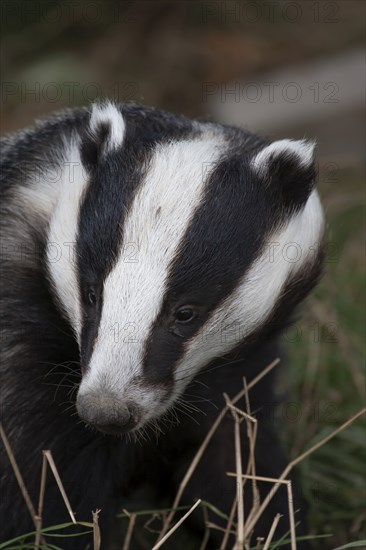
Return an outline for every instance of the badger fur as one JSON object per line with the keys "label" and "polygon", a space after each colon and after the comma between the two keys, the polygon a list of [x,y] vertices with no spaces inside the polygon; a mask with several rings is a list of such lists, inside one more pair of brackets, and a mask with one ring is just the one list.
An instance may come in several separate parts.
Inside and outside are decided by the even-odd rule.
{"label": "badger fur", "polygon": [[[304,141],[279,140],[271,143],[240,129],[194,120],[148,108],[106,102],[86,108],[66,111],[2,140],[1,183],[1,320],[1,420],[34,503],[38,494],[42,449],[51,450],[77,519],[88,520],[93,509],[101,508],[102,548],[110,548],[111,523],[125,496],[142,483],[151,484],[159,496],[174,495],[191,461],[224,403],[223,391],[233,397],[268,364],[281,354],[280,337],[294,310],[313,287],[320,273],[322,256],[323,215],[316,190],[313,145]],[[185,491],[182,504],[191,504],[200,497],[229,515],[235,492],[235,482],[224,474],[236,470],[232,419],[229,414],[222,422]],[[256,384],[250,392],[251,409],[259,422],[256,456],[257,475],[277,477],[286,465],[273,416],[275,401],[273,371]],[[34,529],[5,453],[1,447],[1,536],[3,541]],[[288,498],[279,491],[256,526],[252,538],[266,537],[276,512],[284,515],[276,536],[288,531]],[[47,526],[69,520],[53,478],[48,476],[43,524]],[[305,534],[302,497],[295,491],[299,534]],[[61,548],[85,548],[85,538],[62,539]],[[242,424],[243,470],[249,457],[246,429]],[[209,548],[218,548],[223,534],[213,529]],[[190,517],[192,529],[203,529],[202,513]],[[249,485],[245,485],[245,511],[250,510],[253,496]],[[198,403],[200,411],[186,415],[185,402]],[[262,499],[270,487],[258,484]],[[157,439],[148,436],[152,429],[162,431]]]}

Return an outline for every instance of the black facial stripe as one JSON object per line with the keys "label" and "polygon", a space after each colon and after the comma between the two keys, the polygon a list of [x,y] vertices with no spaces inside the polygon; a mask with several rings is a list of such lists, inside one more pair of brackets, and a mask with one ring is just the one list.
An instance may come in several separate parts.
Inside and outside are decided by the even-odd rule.
{"label": "black facial stripe", "polygon": [[103,304],[103,294],[100,288],[98,295],[98,301],[94,309],[87,305],[84,307],[82,315],[83,319],[83,323],[81,335],[81,354],[80,352],[82,369],[84,369],[88,364],[93,351],[95,341],[98,334],[98,331]]}
{"label": "black facial stripe", "polygon": [[[181,244],[179,253],[170,268],[167,289],[161,310],[153,326],[145,349],[144,370],[146,380],[173,377],[174,367],[183,355],[186,340],[194,336],[221,302],[232,292],[255,259],[263,250],[263,246],[271,229],[275,215],[272,203],[268,202],[261,186],[248,166],[248,161],[241,155],[226,158],[218,164],[207,183],[206,192],[201,204],[198,208]],[[180,305],[197,303],[205,308],[197,323],[185,328],[186,338],[177,338],[164,329],[165,320],[169,314],[169,308],[178,298]]]}
{"label": "black facial stripe", "polygon": [[[281,332],[297,320],[293,310],[307,295],[317,283],[324,267],[325,242],[324,235],[320,237],[320,245],[318,253],[307,265],[307,269],[288,278],[281,293],[280,297],[263,326],[258,327],[245,341],[241,341],[226,354],[214,359],[206,365],[202,371],[203,377],[210,376],[213,369],[221,369],[226,365],[230,365],[235,368],[238,361],[243,362],[243,358],[249,357],[248,365],[250,370],[245,374],[248,383],[254,375],[250,358],[251,351],[255,350],[256,358],[255,366],[257,365],[258,353],[261,353],[262,346],[258,347],[259,342],[277,342],[270,356],[266,355],[264,366],[268,365],[270,361],[280,356],[278,348],[278,337]],[[271,384],[274,371],[271,371],[257,387],[261,388],[261,384]],[[191,386],[190,391],[196,392],[198,387]],[[268,354],[268,348],[263,346],[264,353]],[[232,370],[229,376],[235,376]],[[259,373],[256,369],[255,375]],[[204,382],[206,378],[200,379]]]}
{"label": "black facial stripe", "polygon": [[[146,169],[153,154],[154,147],[159,143],[174,139],[184,139],[188,134],[192,134],[192,123],[183,117],[177,125],[173,116],[158,114],[153,110],[142,111],[140,108],[126,107],[125,117],[126,131],[121,149],[98,158],[96,163],[93,167],[93,144],[89,146],[88,151],[82,147],[82,154],[90,173],[90,181],[80,211],[78,226],[77,253],[79,285],[91,284],[100,287],[100,307],[96,308],[92,318],[83,311],[81,346],[86,362],[90,358],[98,331],[102,309],[103,297],[103,283],[115,264],[123,244],[123,228],[127,215],[137,191],[144,178]],[[107,140],[110,133],[107,128],[102,128],[102,135]],[[100,134],[96,136],[97,146],[103,148]],[[147,119],[150,111],[151,118]]]}
{"label": "black facial stripe", "polygon": [[[103,300],[103,283],[115,263],[122,245],[123,233],[121,229],[137,189],[143,178],[142,168],[147,161],[149,154],[147,150],[136,150],[136,146],[127,139],[122,151],[108,155],[106,159],[102,159],[91,176],[91,180],[80,213],[78,232],[77,251],[79,278],[80,287],[86,284],[92,284],[100,286],[100,304]],[[97,307],[91,320],[83,309],[81,343],[84,358],[89,361],[98,332],[102,307]],[[82,287],[80,292],[82,296]]]}
{"label": "black facial stripe", "polygon": [[110,154],[100,162],[92,174],[87,193],[80,212],[78,235],[78,265],[81,279],[93,284],[104,280],[113,267],[117,258],[122,245],[123,231],[123,224],[137,189],[143,178],[142,166],[148,161],[149,151],[137,150],[134,144],[126,143],[122,152]]}

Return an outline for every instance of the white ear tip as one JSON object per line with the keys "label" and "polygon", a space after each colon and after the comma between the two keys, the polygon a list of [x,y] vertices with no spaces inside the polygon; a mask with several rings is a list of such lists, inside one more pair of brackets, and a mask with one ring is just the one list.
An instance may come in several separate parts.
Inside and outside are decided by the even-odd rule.
{"label": "white ear tip", "polygon": [[282,156],[286,157],[291,156],[295,157],[304,168],[310,166],[313,161],[314,157],[315,142],[302,140],[298,140],[282,139],[274,142],[262,149],[254,158],[251,163],[256,170],[263,170],[264,167],[269,165],[272,159]]}
{"label": "white ear tip", "polygon": [[125,123],[122,114],[116,105],[110,102],[106,102],[104,103],[97,103],[92,105],[92,108],[90,120],[90,129],[92,133],[96,133],[101,125],[106,125],[109,130],[109,135],[105,147],[106,152],[117,149],[122,145],[125,133]]}

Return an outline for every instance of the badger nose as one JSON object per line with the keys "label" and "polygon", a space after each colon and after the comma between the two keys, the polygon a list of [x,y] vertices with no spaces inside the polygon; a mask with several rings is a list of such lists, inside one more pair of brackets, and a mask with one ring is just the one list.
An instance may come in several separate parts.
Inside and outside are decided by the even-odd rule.
{"label": "badger nose", "polygon": [[114,396],[104,393],[90,393],[82,395],[78,395],[76,405],[78,413],[81,419],[87,423],[93,426],[100,431],[108,434],[117,435],[132,430],[139,422],[139,415],[137,407],[135,405],[123,403]]}

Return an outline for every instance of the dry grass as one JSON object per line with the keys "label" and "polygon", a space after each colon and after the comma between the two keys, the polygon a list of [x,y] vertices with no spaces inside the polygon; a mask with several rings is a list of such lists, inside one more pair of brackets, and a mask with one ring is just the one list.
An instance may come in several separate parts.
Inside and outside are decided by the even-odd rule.
{"label": "dry grass", "polygon": [[198,499],[196,502],[189,510],[161,539],[153,546],[152,550],[158,550],[178,528],[201,503],[201,499]]}
{"label": "dry grass", "polygon": [[[279,522],[284,520],[279,514],[274,516],[272,525],[265,540],[252,541],[251,536],[254,527],[281,485],[286,485],[288,494],[291,550],[296,550],[296,535],[291,482],[286,478],[294,467],[345,429],[366,412],[366,408],[359,411],[341,425],[290,462],[278,478],[268,478],[256,475],[254,455],[258,425],[256,420],[250,413],[249,390],[264,376],[278,364],[277,360],[272,363],[254,380],[248,385],[244,379],[244,387],[237,395],[231,398],[225,394],[226,405],[218,416],[198,451],[193,459],[179,488],[172,507],[165,518],[157,540],[152,550],[159,550],[198,506],[211,506],[199,500],[177,521],[172,525],[173,520],[185,488],[203,455],[209,442],[220,424],[226,413],[230,411],[233,418],[236,472],[226,472],[226,475],[235,477],[237,490],[225,529],[207,520],[207,512],[204,516],[205,531],[200,550],[205,550],[208,542],[210,529],[222,530],[223,536],[220,550],[227,550],[230,534],[235,532],[235,542],[233,550],[247,550],[254,542],[258,550],[266,550],[270,549]],[[42,511],[48,500],[45,492],[47,469],[49,467],[56,481],[57,485],[73,524],[91,527],[93,531],[93,549],[99,550],[102,538],[98,524],[99,510],[92,512],[93,522],[77,522],[50,450],[43,451],[42,471],[37,512],[31,500],[4,429],[0,424],[0,434],[12,467],[35,527],[33,549],[47,548],[44,538],[46,533],[42,526]],[[246,422],[246,435],[248,439],[250,455],[246,474],[242,472],[241,438],[243,434],[241,422]],[[123,550],[131,550],[137,514],[124,511],[129,518],[128,528],[122,546]],[[251,510],[244,510],[243,495],[246,482],[251,482],[253,491],[253,505]],[[266,497],[260,502],[256,482],[262,481],[269,482],[272,486]],[[246,412],[235,405],[243,396],[245,400]],[[234,525],[235,513],[238,518]],[[27,548],[33,547],[27,543]]]}

